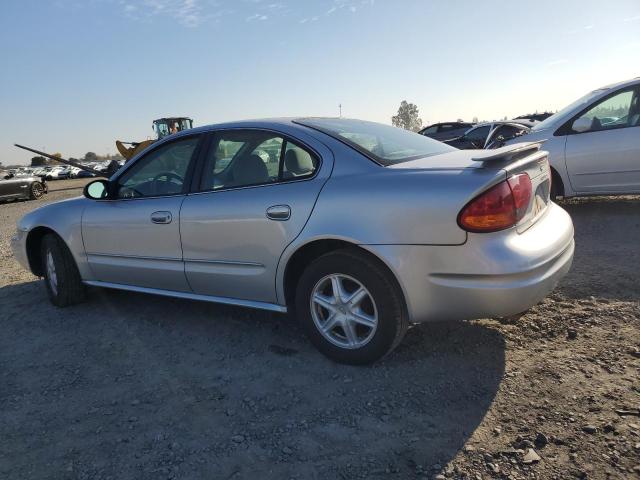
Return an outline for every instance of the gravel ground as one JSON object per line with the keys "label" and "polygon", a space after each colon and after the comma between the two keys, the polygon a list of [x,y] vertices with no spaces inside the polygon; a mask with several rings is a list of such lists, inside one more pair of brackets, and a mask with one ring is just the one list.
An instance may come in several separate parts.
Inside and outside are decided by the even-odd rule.
{"label": "gravel ground", "polygon": [[465,478],[554,479],[589,478],[640,478],[640,198],[603,198],[563,202],[575,221],[577,247],[573,270],[550,297],[517,320],[499,322],[495,320],[427,325],[411,329],[402,345],[385,361],[368,368],[340,366],[325,359],[308,344],[294,321],[284,316],[224,306],[95,289],[86,304],[60,310],[48,303],[42,283],[13,262],[8,243],[18,217],[39,205],[79,194],[84,181],[50,182],[51,191],[43,200],[0,205],[0,468],[0,479],[201,479]]}

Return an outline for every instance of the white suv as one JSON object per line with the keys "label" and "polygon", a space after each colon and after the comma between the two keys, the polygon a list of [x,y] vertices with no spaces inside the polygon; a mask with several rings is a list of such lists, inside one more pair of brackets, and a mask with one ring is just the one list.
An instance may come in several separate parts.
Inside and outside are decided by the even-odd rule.
{"label": "white suv", "polygon": [[527,141],[545,141],[543,149],[548,151],[553,177],[552,196],[620,195],[640,193],[640,77],[634,79],[598,89],[588,94],[532,128],[526,136],[511,140],[506,144]]}

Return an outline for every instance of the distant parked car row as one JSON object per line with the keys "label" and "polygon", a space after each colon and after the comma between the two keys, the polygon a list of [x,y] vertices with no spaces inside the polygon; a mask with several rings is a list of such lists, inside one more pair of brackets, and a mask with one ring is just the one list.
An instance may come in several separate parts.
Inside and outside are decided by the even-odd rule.
{"label": "distant parked car row", "polygon": [[433,124],[419,131],[418,133],[440,141],[444,141],[459,137],[475,125],[474,123],[464,122],[450,122],[448,123],[439,123]]}
{"label": "distant parked car row", "polygon": [[497,148],[504,145],[504,141],[518,137],[528,132],[533,125],[533,122],[523,121],[518,122],[514,121],[500,121],[477,124],[462,135],[444,142],[459,149],[486,149]]}
{"label": "distant parked car row", "polygon": [[528,132],[531,127],[537,123],[535,120],[520,119],[520,120],[485,122],[480,123],[454,122],[433,124],[418,132],[418,133],[443,142],[460,149],[474,149],[497,148],[503,145],[505,141],[519,136]]}

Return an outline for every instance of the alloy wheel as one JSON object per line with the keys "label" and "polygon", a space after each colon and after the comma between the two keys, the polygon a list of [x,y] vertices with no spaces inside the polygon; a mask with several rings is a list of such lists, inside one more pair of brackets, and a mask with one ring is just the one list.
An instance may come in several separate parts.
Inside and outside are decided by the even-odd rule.
{"label": "alloy wheel", "polygon": [[43,195],[44,191],[43,185],[39,183],[35,183],[32,185],[32,189],[33,197],[37,199],[41,197]]}
{"label": "alloy wheel", "polygon": [[363,284],[351,276],[340,274],[332,274],[324,277],[317,282],[311,293],[310,304],[312,318],[316,327],[323,337],[333,344],[342,348],[353,349],[360,348],[367,344],[375,334],[378,324],[378,313],[373,297]]}

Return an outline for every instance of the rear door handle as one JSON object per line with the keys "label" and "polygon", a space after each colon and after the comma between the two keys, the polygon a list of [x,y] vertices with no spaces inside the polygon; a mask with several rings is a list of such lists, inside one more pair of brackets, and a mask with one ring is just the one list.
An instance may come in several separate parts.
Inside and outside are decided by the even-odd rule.
{"label": "rear door handle", "polygon": [[172,216],[170,212],[166,211],[156,211],[158,212],[153,212],[151,215],[151,220],[153,223],[160,224],[167,224],[171,223],[172,219]]}
{"label": "rear door handle", "polygon": [[289,219],[291,215],[291,208],[287,205],[276,205],[269,207],[266,211],[266,215],[268,219],[279,221],[285,221]]}

